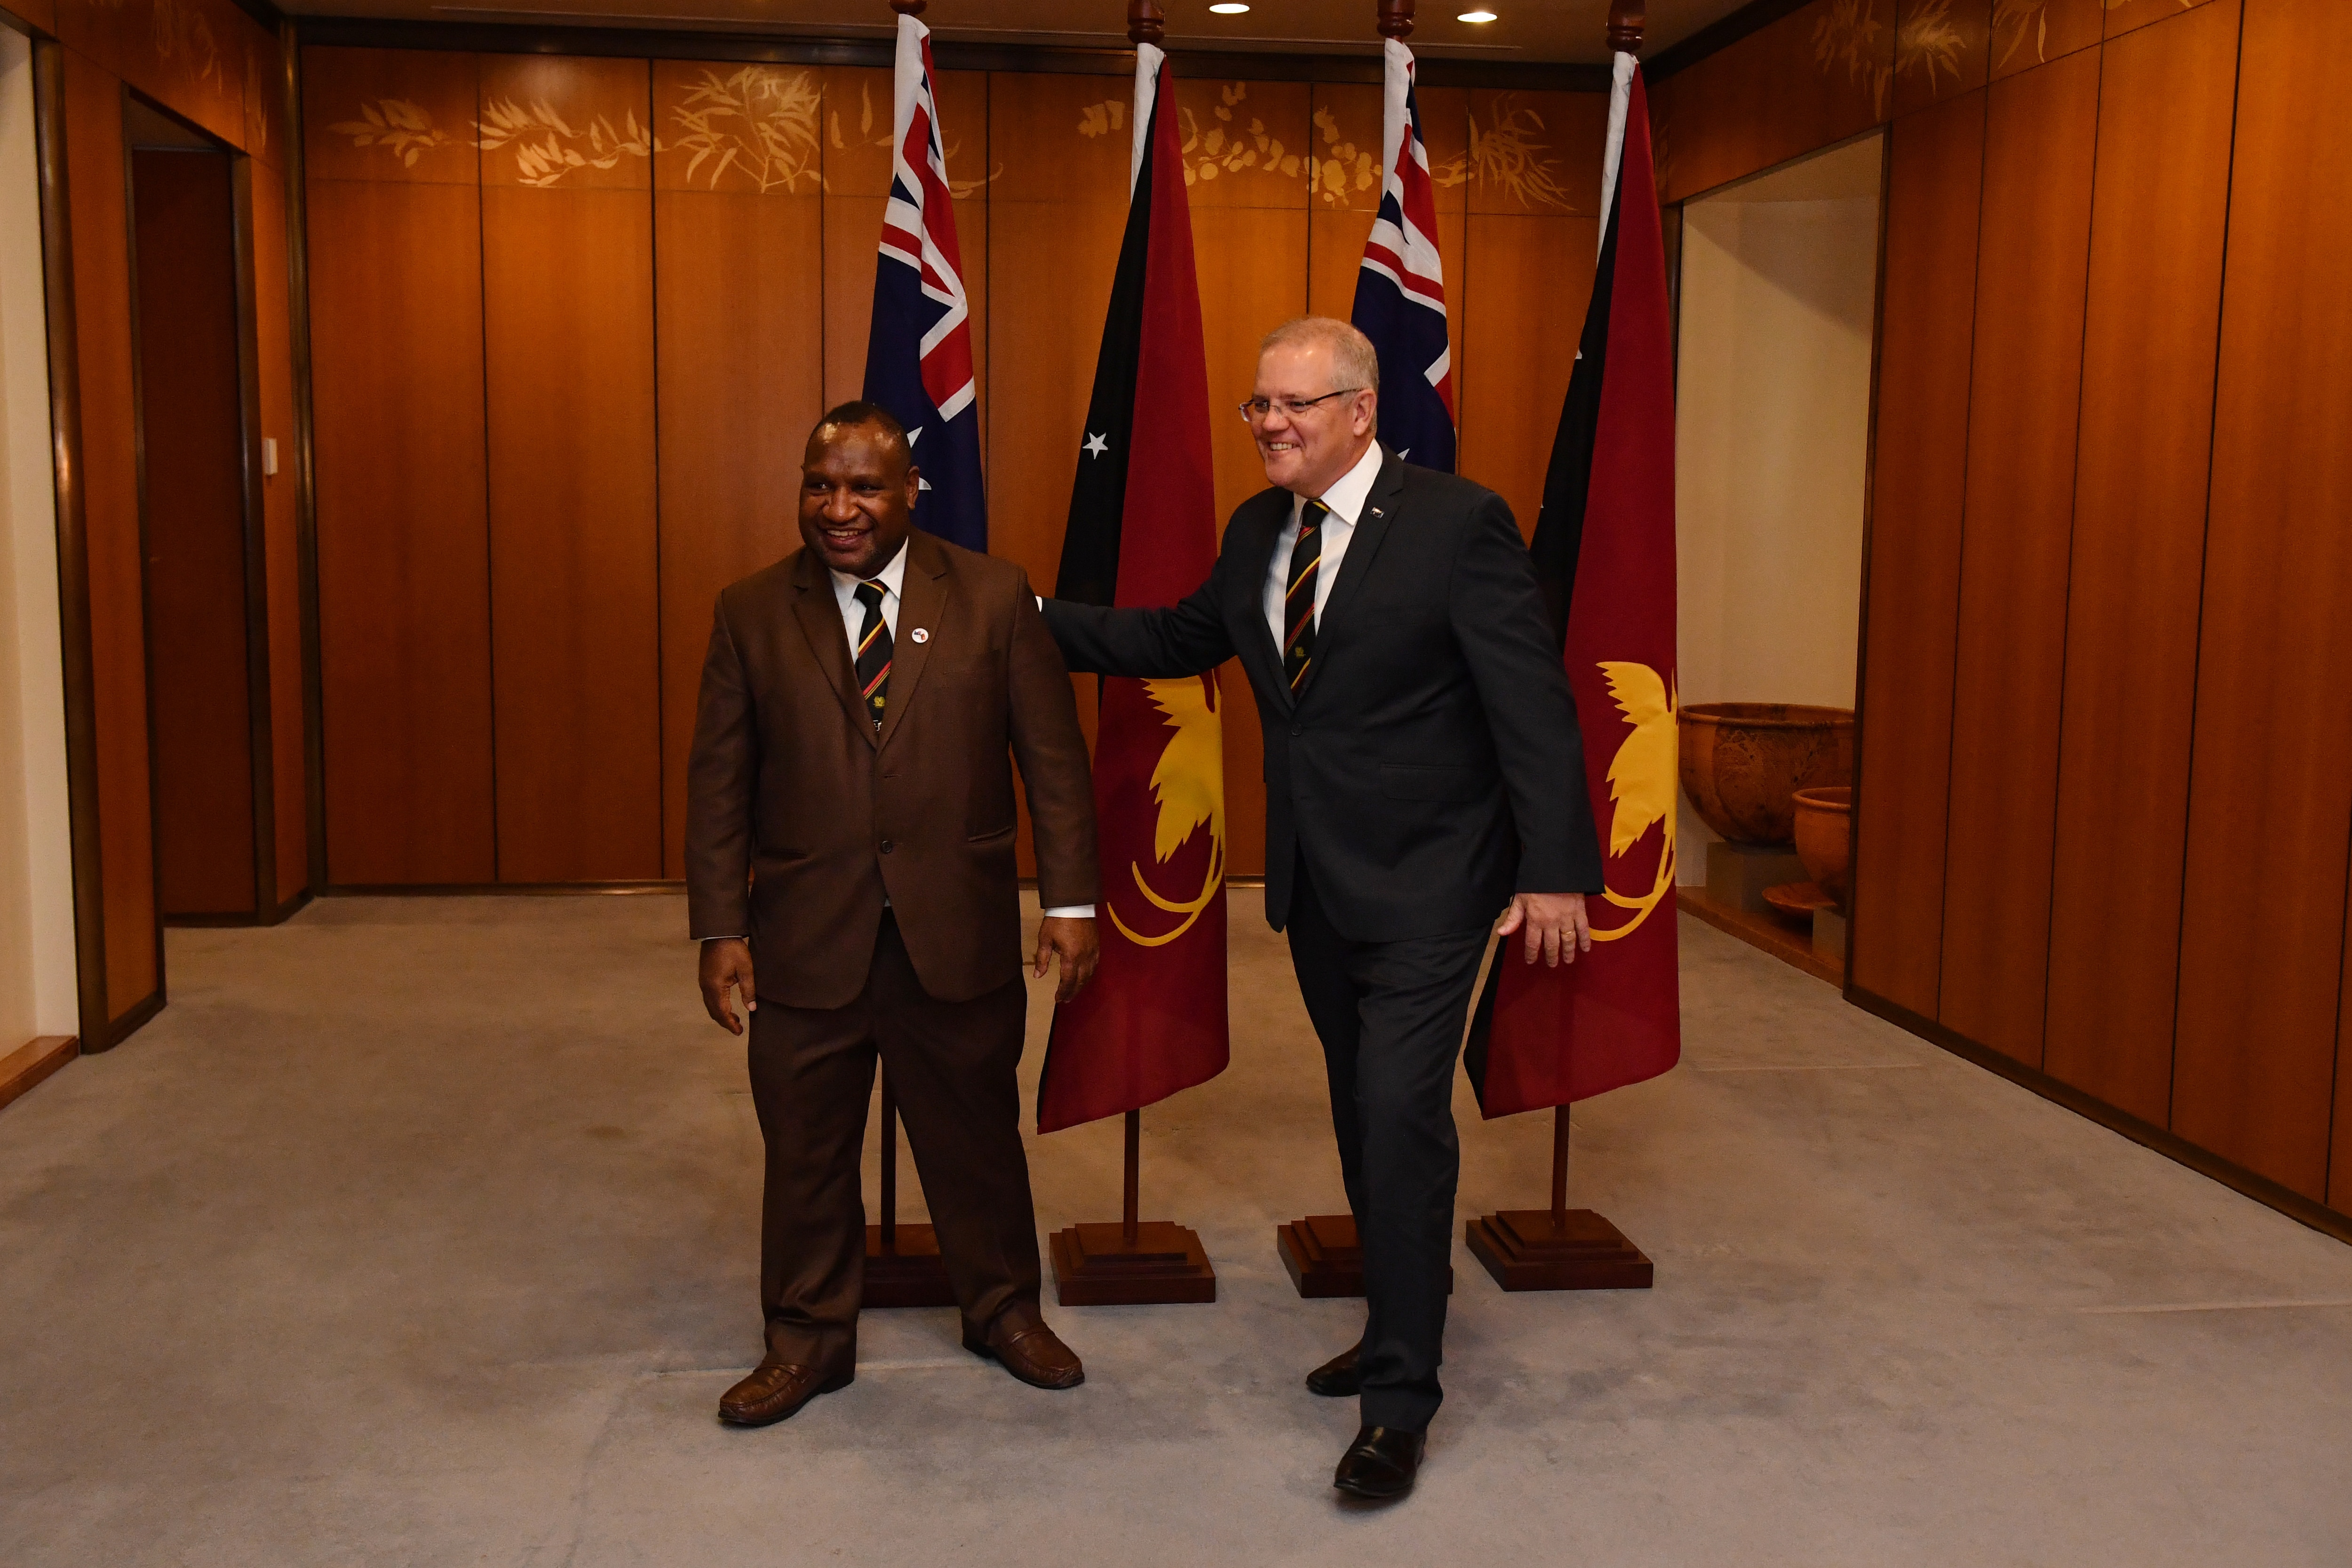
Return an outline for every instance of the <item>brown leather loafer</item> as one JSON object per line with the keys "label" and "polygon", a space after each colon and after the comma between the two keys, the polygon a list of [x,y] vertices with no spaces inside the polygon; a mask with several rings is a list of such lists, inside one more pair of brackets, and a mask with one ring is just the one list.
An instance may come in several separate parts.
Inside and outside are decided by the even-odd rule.
{"label": "brown leather loafer", "polygon": [[1354,1397],[1361,1393],[1361,1373],[1360,1363],[1361,1345],[1360,1342],[1306,1375],[1306,1385],[1312,1394],[1326,1397]]}
{"label": "brown leather loafer", "polygon": [[1016,1378],[1034,1387],[1055,1390],[1073,1388],[1083,1383],[1086,1374],[1079,1358],[1046,1326],[1034,1305],[1015,1301],[998,1315],[984,1336],[975,1337],[967,1327],[963,1340],[964,1347],[977,1354],[997,1360]]}
{"label": "brown leather loafer", "polygon": [[1355,1497],[1383,1501],[1402,1496],[1412,1488],[1425,1443],[1423,1432],[1368,1425],[1362,1426],[1336,1468],[1334,1487]]}
{"label": "brown leather loafer", "polygon": [[728,1391],[719,1401],[719,1416],[726,1424],[746,1426],[764,1426],[791,1416],[815,1396],[848,1386],[854,1380],[854,1366],[829,1373],[793,1363],[788,1363],[769,1355],[751,1373]]}

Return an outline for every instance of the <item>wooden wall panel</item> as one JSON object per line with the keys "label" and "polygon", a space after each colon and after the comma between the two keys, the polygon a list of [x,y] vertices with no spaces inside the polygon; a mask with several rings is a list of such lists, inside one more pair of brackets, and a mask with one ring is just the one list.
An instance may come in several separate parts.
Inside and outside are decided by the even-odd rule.
{"label": "wooden wall panel", "polygon": [[1973,92],[1904,119],[1890,131],[1877,409],[1875,418],[1850,974],[1854,985],[1927,1017],[1937,1012],[1942,949],[1943,874],[1972,331],[1986,95]]}
{"label": "wooden wall panel", "polygon": [[2105,0],[2105,36],[2113,38],[2137,28],[2179,16],[2182,12],[2208,4],[2210,0]]}
{"label": "wooden wall panel", "polygon": [[1995,0],[1897,0],[1890,112],[1904,115],[1987,83]]}
{"label": "wooden wall panel", "polygon": [[108,1019],[119,1020],[162,988],[163,972],[156,897],[133,359],[131,267],[121,82],[82,56],[68,49],[64,73],[91,633]]}
{"label": "wooden wall panel", "polygon": [[54,35],[57,27],[57,0],[12,0],[9,9],[16,16],[36,28]]}
{"label": "wooden wall panel", "polygon": [[818,73],[795,68],[662,61],[654,66],[655,116],[665,143],[654,161],[658,378],[663,768],[663,876],[682,878],[686,761],[716,595],[723,586],[798,549],[797,495],[804,437],[821,413],[822,343],[809,326],[822,312],[821,179]]}
{"label": "wooden wall panel", "polygon": [[1519,217],[1474,213],[1467,216],[1460,332],[1465,373],[1459,397],[1458,472],[1502,494],[1525,536],[1532,537],[1540,506],[1544,479],[1597,266],[1598,216]]}
{"label": "wooden wall panel", "polygon": [[2345,934],[2345,870],[2352,816],[2352,298],[2341,286],[2343,258],[2352,247],[2352,137],[2345,136],[2342,83],[2352,72],[2352,9],[2332,0],[2259,0],[2246,8],[2230,214],[2191,773],[2186,880],[2197,915],[2184,929],[2171,1128],[2181,1136],[2315,1199],[2325,1194]]}
{"label": "wooden wall panel", "polygon": [[1675,202],[1853,136],[1889,117],[1895,41],[1895,0],[1814,0],[1798,10],[1659,83],[1653,101],[1662,201]]}
{"label": "wooden wall panel", "polygon": [[279,176],[258,174],[250,181],[261,437],[276,440],[278,472],[261,478],[267,562],[272,768],[275,811],[277,900],[282,905],[308,886],[307,762],[300,572],[298,540],[298,472],[284,185]]}
{"label": "wooden wall panel", "polygon": [[250,915],[256,911],[255,791],[249,692],[243,447],[233,194],[228,154],[215,152],[138,150],[131,153],[142,459],[159,896],[164,915]]}
{"label": "wooden wall panel", "polygon": [[478,94],[476,57],[461,53],[305,49],[306,168],[328,879],[340,885],[488,883],[496,879],[478,154],[470,143]]}
{"label": "wooden wall panel", "polygon": [[1996,79],[2041,65],[2101,41],[2105,0],[1994,0],[1991,33],[1991,76]]}
{"label": "wooden wall panel", "polygon": [[649,63],[556,57],[486,57],[482,61],[482,227],[499,880],[521,883],[656,879],[663,864],[657,565]]}
{"label": "wooden wall panel", "polygon": [[247,140],[246,80],[248,34],[262,30],[229,0],[58,0],[57,23],[60,40],[139,91],[240,149]]}
{"label": "wooden wall panel", "polygon": [[285,55],[278,36],[257,26],[241,28],[245,72],[243,150],[278,174],[282,184],[288,144]]}
{"label": "wooden wall panel", "polygon": [[889,187],[892,73],[887,68],[835,67],[822,71],[823,116],[827,133],[824,155],[823,401],[827,407],[860,396],[869,329],[878,237]]}
{"label": "wooden wall panel", "polygon": [[1947,833],[1938,1020],[1970,1038],[2033,1066],[2041,1065],[2076,430],[2099,85],[2099,55],[2086,52],[1994,84],[1988,96],[1978,269],[1978,310],[1971,368]]}
{"label": "wooden wall panel", "polygon": [[2045,1070],[2159,1127],[2168,1120],[2189,766],[2189,744],[2236,67],[2237,3],[2226,0],[2178,27],[2148,28],[2115,42],[2104,54],[2066,633],[2066,666],[2054,855]]}
{"label": "wooden wall panel", "polygon": [[1478,90],[1470,94],[1471,144],[1480,150],[1464,164],[1466,216],[1457,334],[1463,350],[1458,397],[1458,471],[1505,496],[1524,535],[1535,529],[1545,474],[1597,267],[1601,165],[1607,103],[1601,95]]}

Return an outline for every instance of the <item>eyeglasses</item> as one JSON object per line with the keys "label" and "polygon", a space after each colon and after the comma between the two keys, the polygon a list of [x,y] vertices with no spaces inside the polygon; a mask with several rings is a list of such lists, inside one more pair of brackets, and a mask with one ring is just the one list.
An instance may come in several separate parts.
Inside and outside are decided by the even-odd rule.
{"label": "eyeglasses", "polygon": [[1296,419],[1314,407],[1333,398],[1348,395],[1364,390],[1360,387],[1339,389],[1312,399],[1274,398],[1255,398],[1244,401],[1236,406],[1245,421],[1255,423],[1263,420],[1272,412],[1278,410],[1287,417]]}

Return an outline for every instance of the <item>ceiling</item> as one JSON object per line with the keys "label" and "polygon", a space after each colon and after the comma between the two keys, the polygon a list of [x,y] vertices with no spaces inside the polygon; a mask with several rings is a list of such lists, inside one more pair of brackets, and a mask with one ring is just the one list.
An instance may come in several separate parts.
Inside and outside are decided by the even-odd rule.
{"label": "ceiling", "polygon": [[[298,15],[402,18],[424,21],[677,28],[829,38],[887,38],[895,23],[886,0],[293,0],[283,7]],[[1498,20],[1476,26],[1455,19],[1475,0],[1423,0],[1412,47],[1433,58],[1517,63],[1605,62],[1604,26],[1610,0],[1482,0]],[[1255,0],[1248,15],[1212,16],[1208,0],[1162,0],[1168,18],[1168,47],[1177,49],[1230,49],[1319,54],[1375,51],[1376,0]],[[923,18],[943,40],[988,44],[1125,47],[1125,0],[932,0]],[[1741,6],[1745,0],[1649,0],[1645,54],[1652,56]]]}

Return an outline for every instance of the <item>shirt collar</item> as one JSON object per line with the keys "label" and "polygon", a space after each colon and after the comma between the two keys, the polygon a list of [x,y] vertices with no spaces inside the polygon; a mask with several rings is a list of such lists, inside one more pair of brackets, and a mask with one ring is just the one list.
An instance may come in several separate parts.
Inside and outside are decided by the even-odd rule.
{"label": "shirt collar", "polygon": [[1370,489],[1378,478],[1384,457],[1383,448],[1376,439],[1351,468],[1338,479],[1318,498],[1334,517],[1352,526],[1360,516]]}
{"label": "shirt collar", "polygon": [[856,587],[864,581],[878,581],[883,584],[888,595],[903,600],[902,585],[908,553],[908,542],[903,541],[898,550],[888,563],[868,578],[859,578],[827,568],[843,595],[854,594]]}

